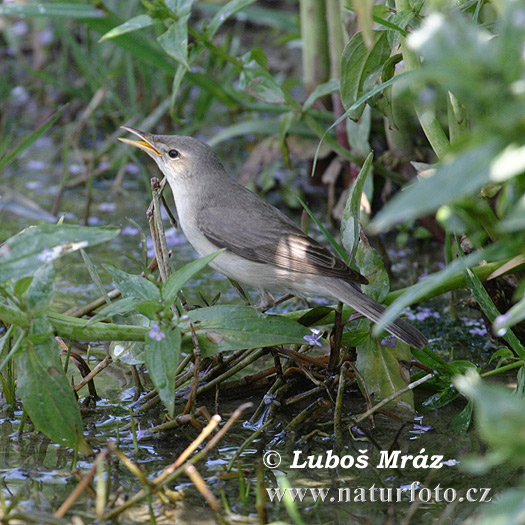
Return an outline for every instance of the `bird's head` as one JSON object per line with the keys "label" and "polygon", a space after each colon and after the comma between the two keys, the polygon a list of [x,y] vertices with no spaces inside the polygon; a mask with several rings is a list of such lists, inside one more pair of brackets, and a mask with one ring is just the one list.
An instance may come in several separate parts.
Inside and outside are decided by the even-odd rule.
{"label": "bird's head", "polygon": [[220,160],[211,147],[199,140],[188,136],[166,135],[155,135],[125,126],[121,127],[139,137],[142,140],[132,140],[124,138],[119,138],[120,141],[146,151],[154,160],[172,187],[184,180],[190,179],[194,182],[216,173],[224,171]]}

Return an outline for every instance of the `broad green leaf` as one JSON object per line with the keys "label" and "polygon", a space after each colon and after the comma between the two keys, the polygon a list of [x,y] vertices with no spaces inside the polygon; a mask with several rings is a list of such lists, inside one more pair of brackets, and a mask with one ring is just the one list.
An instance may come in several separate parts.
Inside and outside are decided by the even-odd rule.
{"label": "broad green leaf", "polygon": [[257,0],[231,0],[222,6],[205,29],[205,35],[207,39],[211,40],[221,25],[238,12],[248,6],[254,3]]}
{"label": "broad green leaf", "polygon": [[180,329],[176,328],[172,330],[162,330],[158,333],[163,337],[159,342],[147,335],[145,345],[145,362],[152,381],[162,401],[166,407],[170,416],[173,417],[175,405],[175,373],[179,360],[181,348],[181,334]]}
{"label": "broad green leaf", "polygon": [[168,55],[184,67],[188,72],[190,68],[187,60],[188,56],[188,38],[187,19],[180,18],[171,25],[160,37],[156,38]]}
{"label": "broad green leaf", "polygon": [[[390,54],[387,37],[385,31],[373,31],[371,48],[366,46],[361,33],[356,33],[344,49],[341,61],[341,97],[344,108],[348,111],[364,93],[372,89],[380,76],[383,63],[387,60]],[[365,104],[362,104],[348,114],[348,118],[357,119],[361,116]]]}
{"label": "broad green leaf", "polygon": [[459,394],[458,390],[453,386],[448,385],[437,393],[433,395],[421,404],[427,409],[432,410],[436,410],[443,407],[447,405],[453,401],[458,398]]}
{"label": "broad green leaf", "polygon": [[186,265],[172,274],[165,283],[162,288],[162,298],[166,304],[172,304],[175,300],[178,293],[187,282],[194,277],[208,265],[217,256],[224,251],[224,248],[192,262]]}
{"label": "broad green leaf", "polygon": [[103,243],[115,237],[121,231],[115,227],[86,227],[61,224],[63,225],[47,225],[31,226],[6,241],[0,248],[0,282],[33,274],[40,267],[62,256],[82,248]]}
{"label": "broad green leaf", "polygon": [[198,338],[203,357],[226,351],[270,346],[282,344],[305,344],[305,336],[311,335],[311,331],[307,328],[296,322],[280,316],[264,314],[250,307],[240,306],[217,305],[193,310],[187,313],[188,319],[182,318],[180,324],[187,334],[184,341],[190,351],[193,347],[189,333],[189,321],[192,322]]}
{"label": "broad green leaf", "polygon": [[124,34],[145,28],[150,26],[154,24],[156,21],[146,14],[141,14],[130,19],[124,23],[112,29],[106,33],[100,38],[99,42],[109,39],[117,37]]}
{"label": "broad green leaf", "polygon": [[0,16],[40,17],[44,17],[57,18],[61,17],[70,18],[99,18],[103,16],[103,11],[96,9],[94,5],[78,3],[62,3],[36,2],[34,3],[26,3],[22,4],[16,3],[3,3],[0,7]]}
{"label": "broad green leaf", "polygon": [[287,100],[286,95],[269,72],[260,65],[257,50],[254,50],[242,56],[243,68],[239,77],[239,88],[254,97],[264,102],[271,104],[284,104]]}
{"label": "broad green leaf", "polygon": [[[380,340],[368,338],[365,342],[357,346],[357,358],[356,367],[364,380],[368,394],[372,396],[375,402],[382,400],[402,389],[407,385],[401,374],[399,360],[410,362],[411,356],[409,346],[395,338],[395,347],[383,347]],[[409,391],[389,402],[387,406],[403,411],[413,412],[414,408],[413,392]]]}
{"label": "broad green leaf", "polygon": [[137,299],[149,301],[160,301],[161,297],[159,289],[155,284],[144,277],[140,275],[131,274],[118,269],[110,265],[104,265],[104,268],[113,276],[115,285],[120,292],[126,297],[133,297]]}
{"label": "broad green leaf", "polygon": [[20,353],[16,359],[18,374],[17,389],[24,407],[36,428],[58,444],[78,449],[85,454],[91,453],[91,449],[83,437],[83,425],[80,411],[71,386],[65,376],[59,356],[59,351],[53,337],[53,328],[45,318],[35,318],[31,330],[31,335],[44,337],[38,344],[29,342],[24,352]]}
{"label": "broad green leaf", "polygon": [[394,225],[434,212],[438,207],[476,193],[484,185],[490,182],[491,162],[501,148],[501,141],[496,138],[490,138],[485,142],[442,162],[432,176],[422,180],[399,193],[380,211],[371,223],[371,227],[378,231],[384,231]]}
{"label": "broad green leaf", "polygon": [[372,113],[370,106],[366,106],[361,117],[358,121],[354,121],[351,119],[346,119],[346,127],[349,143],[352,147],[352,151],[357,155],[366,158],[371,151],[370,143],[369,143],[372,119],[371,117]]}
{"label": "broad green leaf", "polygon": [[27,292],[27,304],[29,311],[32,315],[36,315],[47,309],[51,303],[54,291],[55,273],[53,265],[50,263],[39,268],[35,273]]}
{"label": "broad green leaf", "polygon": [[360,207],[362,194],[365,181],[372,167],[373,157],[373,153],[370,151],[362,167],[358,176],[353,182],[345,207],[341,223],[341,241],[348,255],[347,261],[353,261],[359,242],[360,219]]}
{"label": "broad green leaf", "polygon": [[466,434],[469,428],[472,418],[473,405],[472,401],[469,401],[464,409],[460,412],[456,414],[452,417],[451,423],[451,427],[456,433],[461,434]]}
{"label": "broad green leaf", "polygon": [[400,43],[401,36],[406,36],[406,27],[413,21],[416,16],[415,12],[411,10],[407,10],[405,11],[399,11],[393,14],[391,18],[388,21],[391,25],[389,30],[387,32],[388,41],[391,49],[395,49]]}
{"label": "broad green leaf", "polygon": [[118,314],[122,315],[135,310],[135,306],[136,306],[139,300],[135,297],[126,297],[110,302],[112,303],[107,304],[99,310],[98,310],[96,314],[87,321],[86,326],[87,326],[101,320],[101,319],[110,318]]}
{"label": "broad green leaf", "polygon": [[365,241],[358,244],[357,248],[355,261],[361,274],[368,278],[369,284],[363,286],[363,291],[381,304],[388,294],[390,287],[389,277],[379,253]]}

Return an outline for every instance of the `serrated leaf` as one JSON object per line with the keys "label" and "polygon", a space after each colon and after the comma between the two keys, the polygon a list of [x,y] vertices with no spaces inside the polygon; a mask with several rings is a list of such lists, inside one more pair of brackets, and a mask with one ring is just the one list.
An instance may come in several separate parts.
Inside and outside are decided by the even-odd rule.
{"label": "serrated leaf", "polygon": [[165,337],[158,341],[147,336],[145,343],[145,362],[152,381],[162,401],[166,407],[170,416],[173,417],[175,405],[175,373],[179,360],[181,348],[181,331],[176,327],[175,329],[162,332]]}
{"label": "serrated leaf", "polygon": [[46,318],[35,318],[31,330],[33,336],[46,336],[38,343],[29,343],[24,352],[20,353],[16,359],[18,372],[17,390],[23,403],[24,407],[36,428],[58,444],[78,449],[85,454],[91,453],[91,449],[83,437],[83,426],[79,408],[71,387],[63,371],[56,344],[50,334],[53,330]]}
{"label": "serrated leaf", "polygon": [[61,224],[63,225],[47,225],[31,226],[6,241],[0,248],[0,282],[33,274],[42,266],[56,259],[74,251],[111,240],[121,231],[114,227],[85,227]]}

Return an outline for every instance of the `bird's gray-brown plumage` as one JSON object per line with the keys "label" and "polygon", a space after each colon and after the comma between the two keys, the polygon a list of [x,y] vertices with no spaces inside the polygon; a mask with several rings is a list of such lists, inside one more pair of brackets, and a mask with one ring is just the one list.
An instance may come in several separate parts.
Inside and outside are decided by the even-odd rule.
{"label": "bird's gray-brown plumage", "polygon": [[[141,141],[120,140],[144,150],[153,158],[171,186],[182,230],[190,243],[202,257],[221,248],[226,249],[211,262],[211,267],[241,283],[256,287],[265,298],[274,290],[291,292],[300,295],[320,295],[342,301],[373,321],[378,321],[385,308],[363,293],[358,285],[368,283],[367,279],[306,234],[277,209],[232,179],[226,172],[219,158],[209,146],[195,138],[183,136],[152,135],[127,127],[123,128],[140,137]],[[423,348],[427,343],[426,338],[416,329],[400,318],[386,328],[389,332],[414,347]]]}

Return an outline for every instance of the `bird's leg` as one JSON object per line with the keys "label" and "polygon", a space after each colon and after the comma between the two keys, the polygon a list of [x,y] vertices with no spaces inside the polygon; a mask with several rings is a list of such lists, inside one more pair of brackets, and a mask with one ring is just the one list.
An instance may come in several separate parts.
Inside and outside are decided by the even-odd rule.
{"label": "bird's leg", "polygon": [[268,292],[267,291],[262,289],[258,289],[258,291],[260,295],[260,304],[256,307],[255,308],[260,311],[263,312],[272,308],[275,304],[275,300],[273,296]]}

